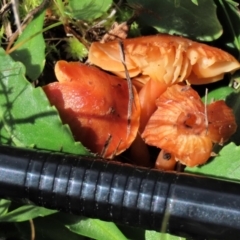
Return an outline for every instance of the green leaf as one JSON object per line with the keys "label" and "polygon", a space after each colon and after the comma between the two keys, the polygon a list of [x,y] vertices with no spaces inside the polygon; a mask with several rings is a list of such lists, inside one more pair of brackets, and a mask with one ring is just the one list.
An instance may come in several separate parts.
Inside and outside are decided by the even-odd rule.
{"label": "green leaf", "polygon": [[223,34],[219,40],[220,45],[226,45],[224,46],[230,53],[234,54],[240,61],[240,26],[239,28],[240,22],[240,16],[238,7],[238,3],[230,0],[216,0],[217,7],[218,13],[218,17],[224,30]]}
{"label": "green leaf", "polygon": [[[234,93],[234,89],[230,87],[226,86],[222,87],[220,87],[215,89],[208,93],[207,98],[207,103],[211,103],[212,101],[221,100],[226,100],[227,97],[232,93]],[[202,99],[204,103],[205,101],[205,96]]]}
{"label": "green leaf", "polygon": [[91,21],[96,19],[100,17],[106,13],[112,4],[112,0],[80,0],[82,1],[76,0],[69,0],[69,10],[68,14],[73,18],[85,21]]}
{"label": "green leaf", "polygon": [[180,237],[171,235],[166,233],[161,233],[153,231],[146,231],[145,235],[146,239],[147,240],[161,240],[159,239],[164,240],[185,240],[185,238]]}
{"label": "green leaf", "polygon": [[117,226],[127,239],[138,240],[145,240],[145,234],[146,230],[144,229],[142,229],[134,227],[128,225],[116,224]]}
{"label": "green leaf", "polygon": [[32,205],[25,205],[16,209],[5,214],[0,216],[0,222],[20,222],[25,221],[41,216],[41,217],[49,215],[54,213],[58,211],[54,210],[52,210],[41,207],[39,207]]}
{"label": "green leaf", "polygon": [[77,223],[72,225],[68,225],[67,228],[68,228],[72,231],[79,234],[80,235],[86,236],[94,239],[101,240],[126,240],[125,236],[122,233],[117,227],[114,223],[109,222],[101,221],[97,219],[87,219],[84,218]]}
{"label": "green leaf", "polygon": [[162,33],[177,34],[206,41],[211,41],[218,38],[222,33],[222,28],[218,20],[216,13],[216,6],[213,0],[198,0],[198,5],[193,4],[191,1],[181,0],[155,1],[157,0],[128,0],[129,5],[134,7],[139,13],[138,22],[143,26],[149,26],[153,27],[158,31]]}
{"label": "green leaf", "polygon": [[[68,220],[73,215],[67,214],[58,213],[50,215],[43,217],[39,217],[34,219],[33,222],[35,230],[36,240],[86,240],[86,238],[78,235],[68,230],[65,226],[66,221],[62,219],[62,215],[63,216]],[[11,237],[11,239],[17,239],[21,240],[26,239],[26,240],[31,239],[31,233],[30,228],[29,221],[24,221],[26,222],[17,222],[11,225],[17,226],[18,232],[14,231],[16,232],[11,233],[7,232],[7,236]],[[0,229],[1,231],[1,227],[5,227],[0,225]]]}
{"label": "green leaf", "polygon": [[196,5],[198,5],[198,0],[191,0],[193,4],[194,3]]}
{"label": "green leaf", "polygon": [[204,175],[226,179],[235,180],[240,181],[240,146],[236,146],[234,143],[230,143],[224,147],[218,154],[218,155],[205,165],[198,167],[191,168],[187,167],[184,172],[187,172],[194,173]]}
{"label": "green leaf", "polygon": [[79,143],[75,143],[69,127],[67,125],[63,125],[55,108],[51,106],[45,94],[41,88],[35,88],[24,78],[25,70],[21,63],[13,61],[10,56],[5,54],[4,50],[0,48],[0,120],[0,143],[25,147],[34,147],[42,149],[60,151],[78,154],[89,154],[87,150]]}
{"label": "green leaf", "polygon": [[1,220],[1,216],[5,215],[8,211],[9,205],[10,207],[11,201],[9,200],[1,199],[0,202],[0,218]]}
{"label": "green leaf", "polygon": [[37,79],[43,70],[45,63],[45,42],[41,31],[43,27],[44,20],[45,14],[45,10],[43,12],[30,22],[24,30],[16,42],[14,46],[19,46],[16,50],[11,53],[12,58],[16,61],[20,61],[25,65],[26,69],[26,73],[29,78],[33,81]]}

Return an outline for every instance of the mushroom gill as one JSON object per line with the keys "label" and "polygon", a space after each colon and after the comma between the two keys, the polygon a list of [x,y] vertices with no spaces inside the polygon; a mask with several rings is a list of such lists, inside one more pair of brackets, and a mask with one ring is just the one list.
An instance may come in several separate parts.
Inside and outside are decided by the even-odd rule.
{"label": "mushroom gill", "polygon": [[[169,84],[177,83],[187,79],[190,83],[197,84],[202,84],[222,80],[224,73],[232,72],[240,68],[240,63],[231,55],[223,50],[190,40],[186,38],[168,35],[161,35],[149,36],[123,40],[124,50],[127,68],[131,77],[138,77],[138,81],[145,83],[150,79],[152,79]],[[100,67],[105,70],[110,71],[123,78],[125,78],[125,72],[120,57],[121,55],[118,41],[113,41],[105,43],[93,42],[89,50],[89,62]]]}
{"label": "mushroom gill", "polygon": [[[232,112],[222,100],[207,106],[208,119],[205,113],[205,107],[196,91],[195,91],[189,86],[185,85],[175,84],[168,88],[156,101],[157,109],[150,118],[142,134],[142,136],[147,144],[156,146],[173,155],[176,161],[180,161],[181,163],[191,167],[205,163],[211,155],[213,144],[213,142],[221,143],[229,138],[236,130],[236,124],[234,116]],[[233,129],[230,133],[226,129]],[[215,107],[218,114],[214,115],[215,111]],[[220,106],[216,108],[219,104]]]}
{"label": "mushroom gill", "polygon": [[[220,49],[190,40],[186,38],[168,35],[164,35],[147,36],[123,40],[124,51],[125,57],[125,61],[129,74],[138,90],[141,108],[140,127],[141,134],[147,122],[152,114],[156,109],[155,101],[157,97],[161,95],[167,88],[173,84],[182,82],[187,79],[189,83],[196,84],[204,84],[221,80],[226,72],[232,72],[240,68],[240,63],[234,57]],[[121,60],[119,41],[113,41],[105,43],[93,42],[89,50],[89,62],[115,74],[122,78],[126,78],[125,70]]]}

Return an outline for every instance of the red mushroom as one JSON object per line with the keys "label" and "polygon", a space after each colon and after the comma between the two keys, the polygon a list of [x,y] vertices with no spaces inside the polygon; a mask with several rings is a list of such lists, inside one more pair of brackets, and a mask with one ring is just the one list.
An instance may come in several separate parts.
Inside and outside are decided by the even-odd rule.
{"label": "red mushroom", "polygon": [[[141,117],[140,132],[142,132],[149,118],[156,109],[155,102],[156,98],[165,91],[167,87],[185,80],[193,84],[204,84],[221,80],[226,72],[232,72],[240,68],[240,63],[232,56],[226,52],[220,49],[196,42],[186,38],[162,34],[162,35],[149,36],[123,40],[125,59],[126,64],[129,74],[133,79],[134,84],[137,84],[138,88],[143,87],[139,94],[141,106]],[[98,66],[105,70],[110,71],[119,76],[125,79],[125,70],[121,60],[120,50],[118,40],[105,43],[93,42],[89,50],[89,62]],[[147,82],[151,79],[151,83]]]}
{"label": "red mushroom", "polygon": [[214,143],[224,144],[235,132],[237,128],[237,124],[236,124],[232,109],[231,109],[227,106],[223,100],[219,100],[208,105],[207,108],[208,128],[208,135]]}
{"label": "red mushroom", "polygon": [[[159,147],[169,154],[169,159],[175,158],[175,160],[190,167],[203,164],[208,160],[211,155],[213,144],[213,142],[221,143],[227,141],[231,135],[235,132],[237,127],[232,110],[222,101],[218,101],[207,106],[207,111],[205,111],[205,107],[196,91],[195,91],[189,86],[185,85],[175,84],[168,88],[156,101],[157,109],[150,118],[142,135],[147,144]],[[164,158],[160,155],[159,162]],[[163,165],[157,162],[157,165]]]}
{"label": "red mushroom", "polygon": [[[127,68],[131,77],[138,77],[138,80],[145,84],[150,78],[168,84],[177,83],[187,79],[190,83],[201,84],[221,80],[226,72],[231,72],[240,68],[240,63],[232,56],[226,52],[220,49],[196,42],[186,38],[162,34],[162,35],[149,36],[123,40]],[[125,71],[121,61],[119,43],[118,41],[113,41],[105,43],[93,42],[89,50],[89,62],[98,66],[105,70],[110,71],[123,78],[125,78]]]}
{"label": "red mushroom", "polygon": [[[50,83],[43,88],[51,104],[57,107],[63,123],[69,125],[76,140],[81,142],[94,153],[101,154],[103,157],[110,158],[128,148],[136,137],[139,126],[140,106],[137,92],[134,88],[134,98],[132,115],[130,125],[127,118],[128,104],[128,87],[127,83],[118,77],[110,75],[94,67],[89,66],[76,62],[58,61],[55,67],[55,72],[59,82]],[[130,131],[128,134],[128,127]]]}

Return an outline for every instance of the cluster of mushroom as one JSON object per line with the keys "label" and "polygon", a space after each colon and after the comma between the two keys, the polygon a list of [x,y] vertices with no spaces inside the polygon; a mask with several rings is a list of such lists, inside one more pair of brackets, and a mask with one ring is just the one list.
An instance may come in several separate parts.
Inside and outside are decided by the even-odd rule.
{"label": "cluster of mushroom", "polygon": [[[191,84],[202,84],[211,83],[223,79],[225,73],[234,71],[240,68],[240,63],[231,55],[220,49],[196,42],[190,40],[186,38],[167,35],[156,35],[123,40],[125,59],[130,77],[133,78],[133,82],[140,90],[139,95],[141,106],[141,120],[140,132],[144,130],[149,118],[156,109],[155,101],[168,87],[174,84],[182,82],[186,80]],[[107,71],[109,71],[123,78],[125,77],[124,67],[121,61],[119,45],[118,41],[112,41],[103,44],[95,41],[91,46],[89,52],[89,62]]]}
{"label": "cluster of mushroom", "polygon": [[51,103],[56,106],[64,123],[68,123],[76,139],[80,141],[92,151],[109,158],[120,153],[126,149],[141,136],[147,144],[156,146],[162,149],[159,159],[156,164],[160,168],[169,168],[161,165],[159,161],[172,159],[173,165],[177,160],[188,166],[194,166],[205,163],[211,155],[213,143],[221,144],[229,139],[231,135],[235,132],[237,127],[232,110],[221,100],[205,106],[199,96],[189,85],[183,84],[185,80],[193,84],[203,84],[221,80],[226,72],[232,72],[240,68],[240,63],[231,55],[219,49],[195,42],[185,38],[166,35],[157,35],[123,40],[126,67],[135,87],[133,87],[134,99],[132,103],[132,113],[130,122],[127,116],[129,104],[128,85],[123,79],[126,75],[122,60],[118,41],[103,43],[96,42],[91,45],[89,52],[89,62],[107,71],[112,72],[116,77],[94,67],[84,65],[80,63],[68,63],[62,60],[56,64],[55,72],[59,83],[52,83],[43,87]]}

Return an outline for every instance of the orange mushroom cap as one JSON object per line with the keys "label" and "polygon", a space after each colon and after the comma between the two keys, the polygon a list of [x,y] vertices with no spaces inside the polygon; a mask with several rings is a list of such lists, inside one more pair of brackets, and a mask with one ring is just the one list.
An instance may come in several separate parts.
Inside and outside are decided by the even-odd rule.
{"label": "orange mushroom cap", "polygon": [[94,67],[84,65],[78,62],[74,62],[58,61],[55,67],[55,72],[59,82],[51,83],[43,87],[48,98],[52,105],[56,106],[63,122],[69,125],[76,140],[79,141],[93,152],[101,154],[105,148],[104,157],[109,158],[120,153],[130,146],[132,142],[135,138],[138,130],[139,124],[140,106],[138,96],[134,88],[134,99],[132,115],[130,126],[130,133],[127,132],[128,124],[127,114],[128,108],[128,86],[126,82],[119,78],[108,74]]}
{"label": "orange mushroom cap", "polygon": [[155,164],[155,168],[162,170],[169,171],[174,170],[174,169],[176,165],[176,161],[175,156],[172,155],[174,154],[171,154],[165,151],[166,150],[161,150],[156,160]]}
{"label": "orange mushroom cap", "polygon": [[212,141],[216,143],[220,143],[220,144],[225,142],[236,132],[237,128],[237,126],[235,118],[232,109],[227,106],[223,100],[219,100],[208,105],[207,107],[208,127],[208,134]]}
{"label": "orange mushroom cap", "polygon": [[[186,38],[168,35],[157,35],[153,36],[149,36],[123,40],[126,63],[131,78],[141,75],[143,77],[138,77],[138,81],[145,83],[149,80],[149,78],[170,84],[181,82],[186,79],[193,84],[203,84],[217,81],[223,78],[224,73],[234,71],[240,68],[240,64],[233,56],[222,50],[208,45],[192,41]],[[105,43],[93,42],[89,50],[89,62],[98,66],[105,70],[110,71],[123,78],[125,78],[125,71],[120,56],[120,49],[118,40]]]}
{"label": "orange mushroom cap", "polygon": [[[232,72],[240,68],[240,63],[234,57],[220,49],[190,40],[186,38],[168,35],[161,35],[149,36],[123,40],[125,61],[129,74],[133,79],[133,83],[138,89],[141,108],[140,127],[140,133],[145,128],[146,124],[150,117],[156,109],[155,100],[161,94],[171,85],[186,80],[193,84],[203,84],[213,82],[222,79],[225,72]],[[121,61],[120,47],[118,40],[105,43],[93,42],[89,50],[89,62],[98,66],[105,70],[110,71],[124,79],[126,76],[124,67]]]}
{"label": "orange mushroom cap", "polygon": [[[205,107],[196,91],[193,90],[190,86],[186,86],[175,84],[168,88],[156,101],[157,109],[150,118],[142,135],[142,136],[147,144],[159,147],[169,153],[173,154],[176,160],[190,167],[205,163],[210,157],[212,150],[213,142],[225,141],[236,131],[236,122],[233,114],[225,104],[224,102],[213,104],[207,110],[209,117],[208,121],[206,123]],[[215,110],[219,112],[216,116],[212,115],[212,111],[217,105],[221,105]],[[230,134],[224,129],[229,128],[230,125],[232,130]]]}

